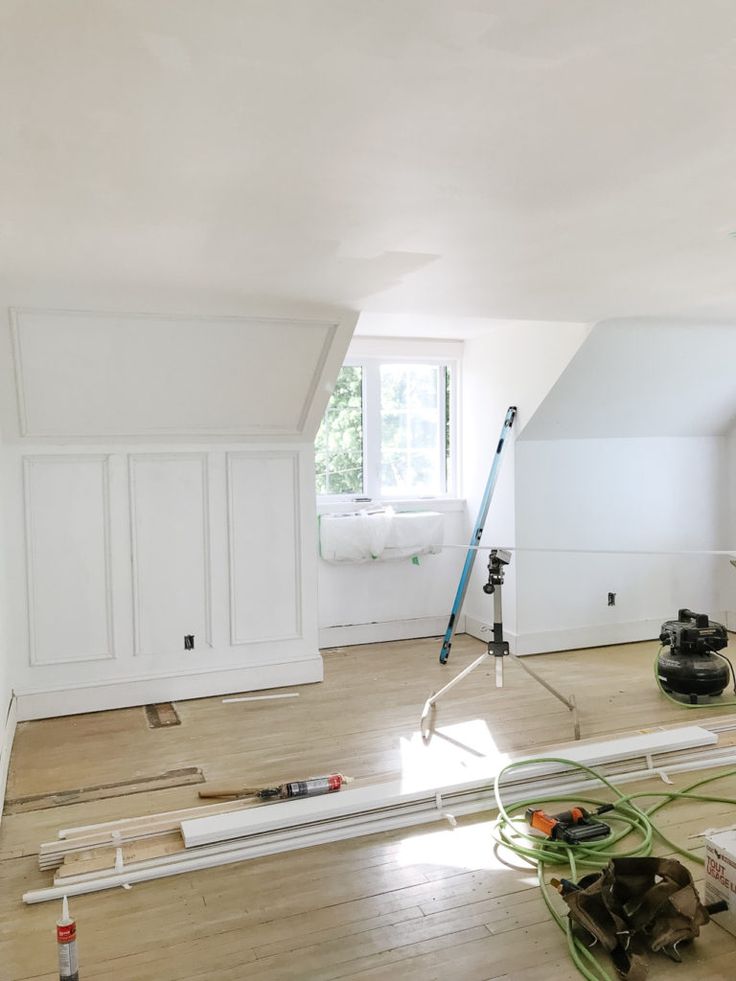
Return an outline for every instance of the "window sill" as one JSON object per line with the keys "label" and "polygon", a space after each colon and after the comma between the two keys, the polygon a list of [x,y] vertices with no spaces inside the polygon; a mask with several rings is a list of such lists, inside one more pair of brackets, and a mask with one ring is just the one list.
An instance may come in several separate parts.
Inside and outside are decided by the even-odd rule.
{"label": "window sill", "polygon": [[440,497],[438,498],[416,498],[388,499],[364,501],[356,501],[352,499],[318,500],[317,505],[317,511],[318,515],[329,513],[348,513],[363,509],[369,509],[385,505],[393,507],[397,512],[406,511],[418,511],[423,510],[444,513],[465,512],[466,503],[464,499],[458,498]]}

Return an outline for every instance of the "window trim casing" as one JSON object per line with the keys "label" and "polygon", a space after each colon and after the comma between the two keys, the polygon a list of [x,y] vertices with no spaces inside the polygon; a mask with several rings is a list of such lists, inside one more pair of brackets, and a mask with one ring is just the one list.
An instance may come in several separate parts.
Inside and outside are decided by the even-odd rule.
{"label": "window trim casing", "polygon": [[[461,376],[461,358],[456,356],[424,355],[410,353],[394,354],[390,350],[382,355],[366,354],[348,354],[341,367],[360,367],[362,371],[363,429],[363,490],[361,494],[317,494],[317,505],[374,502],[398,503],[455,500],[459,499],[460,491],[458,476],[460,471],[459,415]],[[427,364],[444,368],[450,371],[450,408],[449,431],[450,454],[442,454],[441,468],[445,481],[445,492],[437,495],[411,496],[382,494],[380,484],[380,366],[384,364]],[[446,424],[444,400],[442,400],[440,424]]]}

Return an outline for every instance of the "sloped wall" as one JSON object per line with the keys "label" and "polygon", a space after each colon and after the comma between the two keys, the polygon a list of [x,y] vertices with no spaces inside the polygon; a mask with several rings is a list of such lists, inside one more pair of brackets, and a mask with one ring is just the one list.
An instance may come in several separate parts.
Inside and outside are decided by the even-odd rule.
{"label": "sloped wall", "polygon": [[[537,549],[608,550],[609,554],[518,553],[517,645],[520,652],[529,653],[655,638],[663,620],[673,617],[681,606],[720,615],[716,588],[719,559],[708,556],[623,554],[628,551],[695,550],[719,547],[722,532],[717,504],[724,472],[723,438],[715,436],[694,438],[626,438],[520,441],[516,448],[517,546]],[[607,606],[608,591],[616,593],[615,607]]]}
{"label": "sloped wall", "polygon": [[595,326],[524,429],[523,440],[643,437],[683,437],[723,435],[736,415],[736,387],[733,376],[733,365],[736,361],[736,326],[722,323],[664,322],[658,319],[607,320]]}
{"label": "sloped wall", "polygon": [[[463,365],[463,485],[468,504],[467,540],[478,510],[501,427],[508,405],[517,405],[518,413],[511,439],[505,450],[502,469],[483,538],[484,543],[512,546],[516,542],[515,487],[515,447],[519,434],[589,333],[590,325],[555,323],[520,323],[499,326],[465,342]],[[465,604],[467,630],[485,637],[481,627],[491,619],[491,605],[481,588],[487,577],[485,565],[488,557],[482,552],[477,561]],[[516,630],[516,594],[518,571],[514,560],[507,574],[504,601],[505,625],[512,638]]]}
{"label": "sloped wall", "polygon": [[[4,494],[9,575],[7,606],[11,680],[18,691],[20,718],[72,713],[154,701],[322,680],[322,664],[318,646],[312,440],[355,322],[351,313],[305,309],[300,314],[229,317],[110,314],[29,309],[14,312],[2,347],[5,393]],[[193,650],[185,649],[185,635],[193,635]]]}
{"label": "sloped wall", "polygon": [[[725,433],[736,406],[736,394],[731,367],[736,356],[736,327],[635,321],[597,324],[521,434],[516,450],[516,504],[518,545],[530,548],[609,550],[609,555],[521,553],[518,557],[518,646],[525,653],[655,638],[661,623],[684,605],[724,617],[724,557],[625,555],[624,551],[679,551],[717,549],[729,544],[727,515],[731,499],[724,495],[730,466]],[[617,593],[615,607],[607,606],[608,591]]]}

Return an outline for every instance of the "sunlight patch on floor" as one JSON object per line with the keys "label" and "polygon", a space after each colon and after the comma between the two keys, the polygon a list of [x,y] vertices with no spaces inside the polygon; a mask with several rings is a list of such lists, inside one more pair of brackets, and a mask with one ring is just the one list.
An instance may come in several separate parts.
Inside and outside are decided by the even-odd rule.
{"label": "sunlight patch on floor", "polygon": [[493,777],[509,760],[509,756],[499,750],[485,721],[476,719],[432,730],[430,739],[425,742],[421,732],[417,731],[409,738],[401,737],[400,742],[402,791],[412,791],[437,788],[445,785]]}
{"label": "sunlight patch on floor", "polygon": [[[506,850],[499,851],[492,835],[493,821],[483,821],[469,825],[463,825],[453,828],[447,827],[440,830],[426,833],[415,833],[402,840],[398,850],[398,861],[402,866],[423,865],[434,865],[467,870],[511,871],[517,875],[533,867]],[[524,875],[521,881],[531,885],[537,885],[536,875]]]}

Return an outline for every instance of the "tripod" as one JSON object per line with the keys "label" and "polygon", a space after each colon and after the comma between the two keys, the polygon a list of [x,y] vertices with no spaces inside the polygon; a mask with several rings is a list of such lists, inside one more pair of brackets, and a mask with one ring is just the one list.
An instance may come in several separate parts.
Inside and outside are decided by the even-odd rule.
{"label": "tripod", "polygon": [[503,549],[496,548],[490,550],[488,566],[488,582],[482,587],[485,593],[493,596],[493,618],[492,639],[488,642],[486,651],[437,692],[428,698],[423,708],[420,721],[420,727],[425,739],[429,732],[428,720],[434,711],[437,701],[490,657],[495,660],[495,680],[497,688],[502,688],[504,679],[504,658],[509,657],[571,711],[575,740],[580,739],[580,730],[578,712],[574,696],[567,698],[527,665],[522,658],[510,653],[508,642],[503,637],[502,604],[502,590],[506,566],[510,563],[512,553]]}

